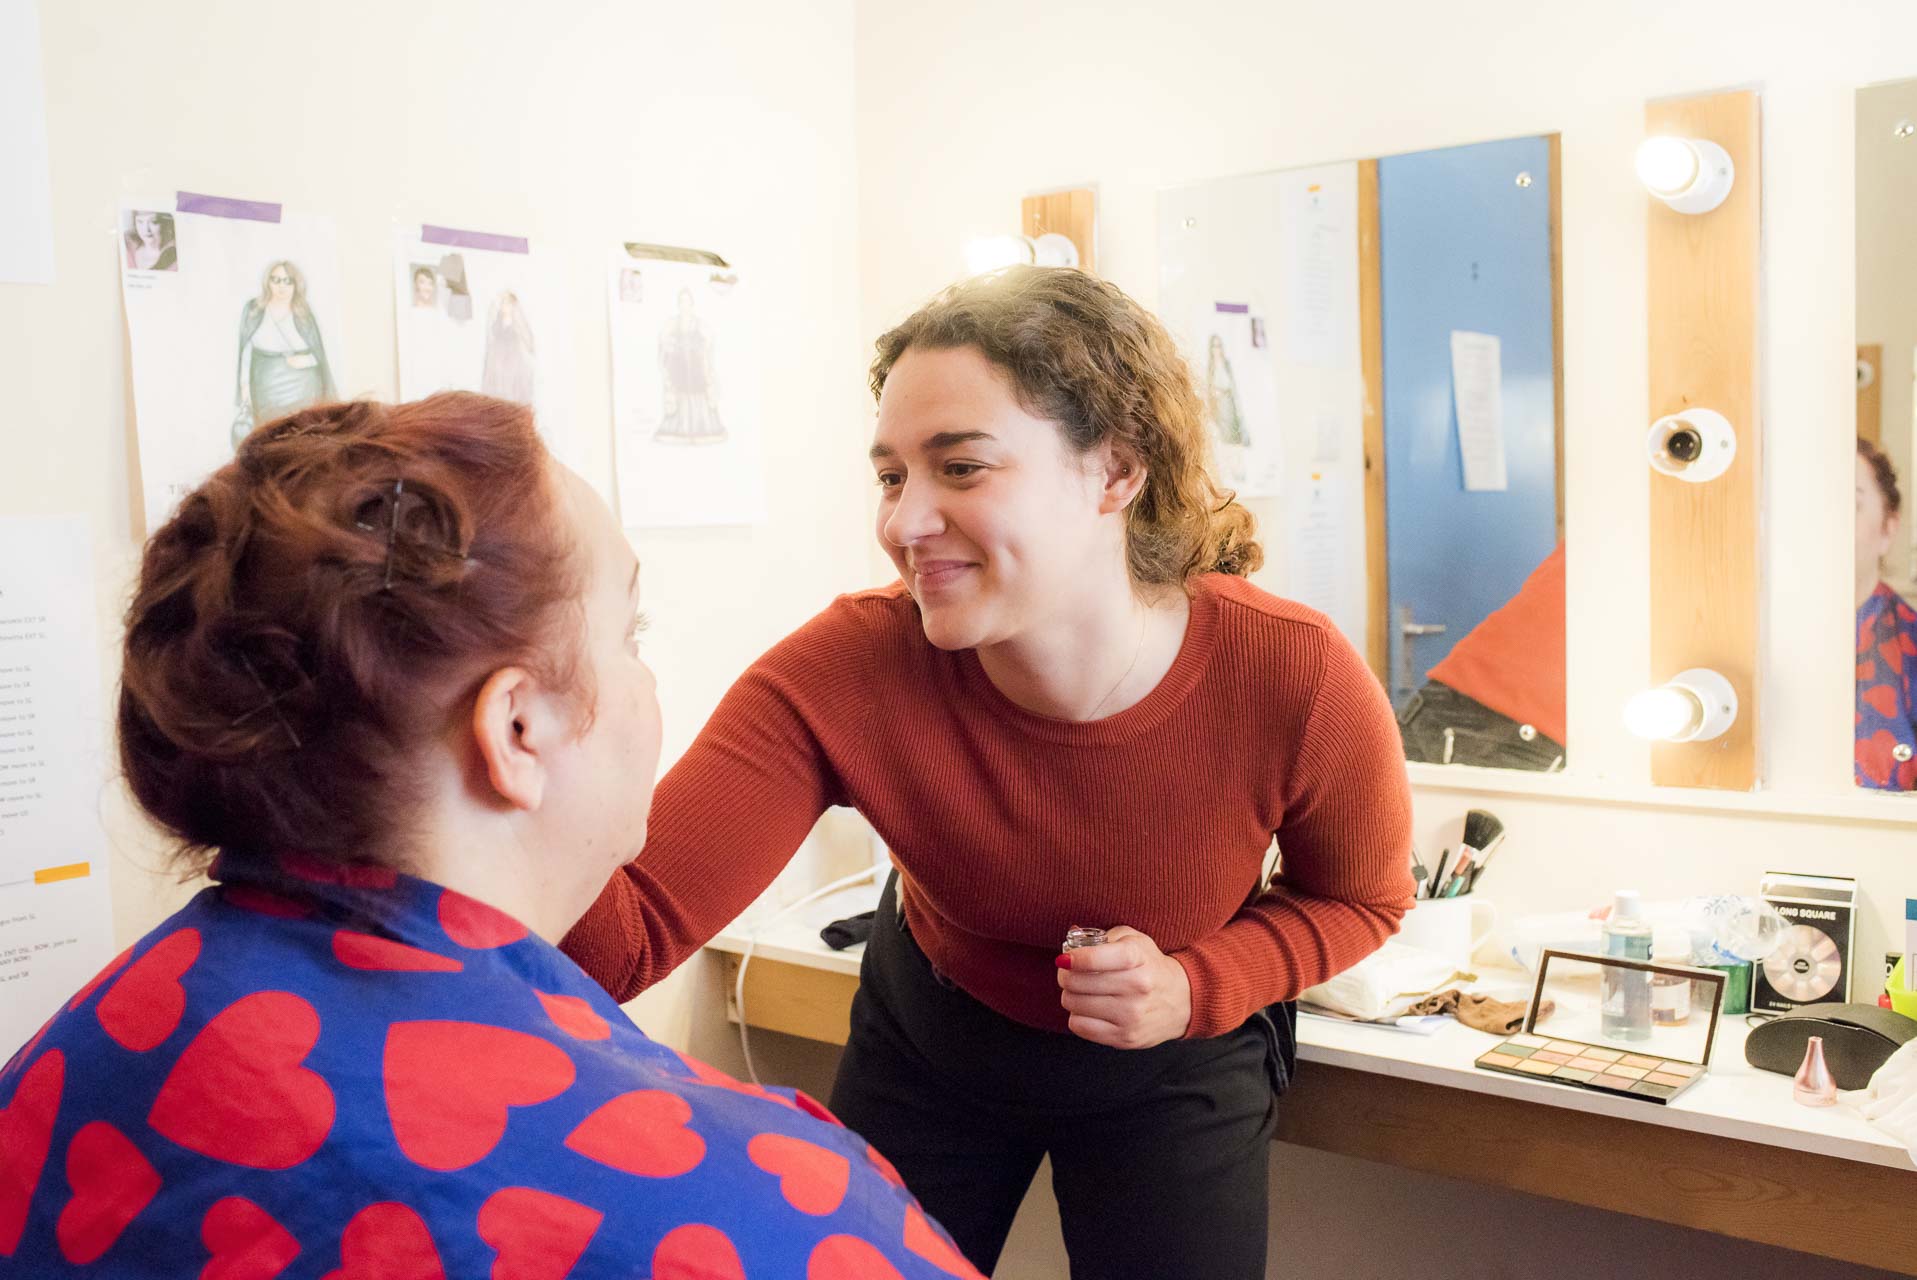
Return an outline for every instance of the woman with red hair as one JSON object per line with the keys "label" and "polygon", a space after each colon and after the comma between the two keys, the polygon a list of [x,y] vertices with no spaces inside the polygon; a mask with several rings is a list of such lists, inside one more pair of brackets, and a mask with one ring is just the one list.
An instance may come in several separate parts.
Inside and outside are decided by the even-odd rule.
{"label": "woman with red hair", "polygon": [[652,676],[638,653],[638,564],[610,513],[587,485],[548,458],[523,406],[455,393],[407,405],[339,404],[310,409],[257,430],[149,541],[127,620],[118,737],[132,795],[177,844],[181,866],[214,882],[83,988],[0,1076],[0,1272],[45,1276],[368,1276],[975,1277],[878,1155],[805,1096],[748,1087],[648,1040],[555,944],[643,843],[661,732]]}

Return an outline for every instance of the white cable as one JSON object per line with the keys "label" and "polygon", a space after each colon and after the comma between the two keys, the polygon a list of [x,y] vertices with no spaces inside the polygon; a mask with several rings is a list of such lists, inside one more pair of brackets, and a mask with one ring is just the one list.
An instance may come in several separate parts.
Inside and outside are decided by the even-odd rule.
{"label": "white cable", "polygon": [[749,932],[735,980],[734,1001],[737,1011],[741,1049],[749,1079],[755,1085],[762,1085],[757,1075],[749,1047],[745,994],[745,976],[760,932],[795,910],[839,890],[872,880],[880,869],[875,865],[830,883],[799,898],[753,926]]}

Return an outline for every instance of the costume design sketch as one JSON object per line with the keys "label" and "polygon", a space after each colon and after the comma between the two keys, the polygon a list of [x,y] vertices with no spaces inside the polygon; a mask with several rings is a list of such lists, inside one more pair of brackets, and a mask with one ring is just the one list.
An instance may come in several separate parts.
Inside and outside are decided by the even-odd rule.
{"label": "costume design sketch", "polygon": [[1207,412],[1216,438],[1222,445],[1249,446],[1230,359],[1221,336],[1214,333],[1209,339],[1204,383]]}
{"label": "costume design sketch", "polygon": [[535,379],[535,346],[530,324],[516,294],[505,290],[495,302],[489,327],[480,384],[483,393],[529,405],[533,404]]}
{"label": "costume design sketch", "polygon": [[678,443],[719,443],[727,437],[719,407],[713,357],[713,341],[699,317],[691,288],[678,291],[675,316],[660,335],[658,354],[663,386],[661,422],[654,436],[658,441]]}
{"label": "costume design sketch", "polygon": [[307,301],[305,277],[293,261],[281,258],[266,266],[258,296],[247,299],[241,308],[236,399],[239,409],[231,428],[234,448],[254,427],[337,395],[319,326]]}

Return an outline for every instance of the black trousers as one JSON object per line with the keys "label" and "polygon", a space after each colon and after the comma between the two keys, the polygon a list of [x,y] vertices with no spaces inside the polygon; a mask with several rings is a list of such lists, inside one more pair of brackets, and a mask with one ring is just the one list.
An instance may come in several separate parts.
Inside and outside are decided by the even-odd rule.
{"label": "black trousers", "polygon": [[1295,1026],[1289,1005],[1262,1011],[1230,1035],[1127,1052],[1015,1023],[983,1005],[936,973],[903,924],[894,874],[881,897],[830,1107],[895,1164],[908,1187],[980,1270],[989,1276],[1041,1158],[1048,1154],[1073,1280],[1150,1277],[1154,1280],[1263,1280],[1267,1247],[1267,1156],[1275,1125],[1275,1102],[1295,1064]]}

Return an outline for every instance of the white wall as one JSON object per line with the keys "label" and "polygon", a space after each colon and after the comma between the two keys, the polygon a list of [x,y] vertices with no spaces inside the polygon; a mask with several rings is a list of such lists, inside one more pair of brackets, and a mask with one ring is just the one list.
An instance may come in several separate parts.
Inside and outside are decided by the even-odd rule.
{"label": "white wall", "polygon": [[[1850,559],[1854,325],[1853,90],[1867,83],[1917,74],[1917,8],[1895,0],[1812,7],[1789,0],[1627,0],[1601,5],[1519,3],[1314,5],[1234,0],[1141,3],[861,0],[858,9],[862,332],[877,332],[954,275],[967,236],[1015,228],[1022,194],[1091,182],[1099,188],[1099,271],[1149,304],[1158,278],[1155,191],[1211,177],[1555,131],[1563,133],[1563,180],[1570,759],[1593,791],[1629,787],[1630,802],[1496,796],[1419,786],[1416,836],[1427,848],[1455,842],[1464,809],[1487,803],[1515,833],[1487,885],[1507,911],[1579,907],[1628,882],[1660,896],[1720,887],[1747,891],[1767,866],[1858,875],[1869,899],[1858,943],[1863,965],[1901,937],[1901,899],[1917,893],[1917,835],[1909,811],[1859,804],[1849,795],[1852,688]],[[1641,445],[1647,406],[1645,196],[1631,175],[1646,99],[1742,86],[1762,87],[1765,146],[1763,400],[1767,423],[1763,693],[1768,789],[1831,816],[1809,818],[1675,809],[1647,791],[1648,752],[1621,729],[1617,708],[1648,679],[1648,485]],[[1436,1203],[1475,1215],[1481,1207],[1462,1188],[1294,1155],[1312,1175],[1277,1194],[1278,1219],[1344,1246],[1350,1274],[1429,1275],[1407,1251],[1367,1250],[1378,1219],[1334,1204],[1378,1205],[1359,1185],[1392,1187],[1384,1203]],[[1534,1219],[1538,1203],[1492,1196],[1480,1236],[1563,1238],[1566,1218]],[[1517,1253],[1486,1254],[1473,1274],[1526,1274]]]}
{"label": "white wall", "polygon": [[[683,749],[727,684],[759,652],[842,590],[865,585],[860,453],[867,412],[859,377],[851,0],[718,0],[700,5],[346,0],[294,7],[225,0],[160,5],[40,0],[59,275],[52,287],[0,286],[1,512],[85,514],[97,545],[104,683],[117,677],[118,619],[142,534],[131,482],[134,444],[112,227],[123,195],[181,189],[277,201],[336,219],[346,280],[347,393],[396,394],[391,228],[400,219],[523,234],[560,261],[577,379],[568,399],[593,440],[590,476],[606,489],[611,472],[605,255],[622,240],[696,244],[720,250],[745,269],[763,312],[770,520],[764,527],[642,535],[649,657],[659,671],[669,760]],[[117,785],[105,793],[118,940],[137,937],[188,890],[155,873],[161,847],[130,814]],[[690,1009],[673,987],[648,999],[648,1025],[682,1043]]]}
{"label": "white wall", "polygon": [[1917,136],[1898,138],[1894,130],[1903,122],[1917,122],[1917,80],[1873,88],[1859,99],[1857,126],[1857,235],[1858,343],[1883,345],[1883,357],[1878,371],[1883,445],[1897,466],[1900,484],[1906,494],[1904,535],[1887,566],[1894,582],[1910,580],[1917,567],[1912,565],[1911,548],[1917,544],[1917,516],[1909,498],[1917,421],[1913,420],[1913,352],[1917,350],[1917,235],[1912,215],[1917,208]]}

